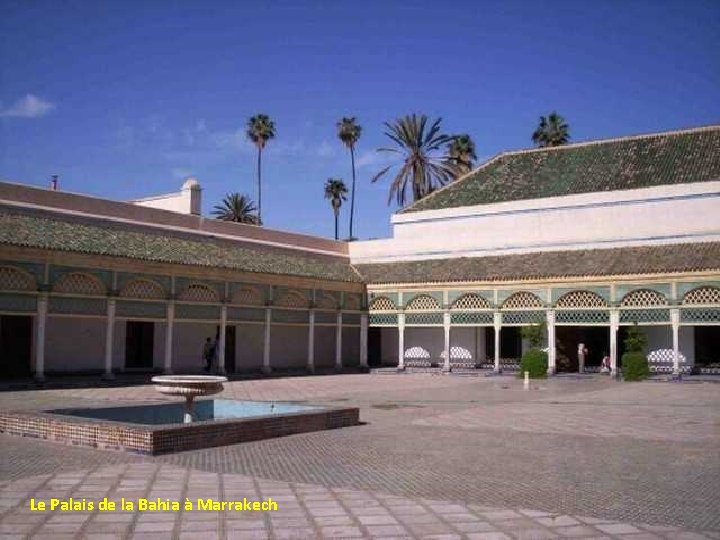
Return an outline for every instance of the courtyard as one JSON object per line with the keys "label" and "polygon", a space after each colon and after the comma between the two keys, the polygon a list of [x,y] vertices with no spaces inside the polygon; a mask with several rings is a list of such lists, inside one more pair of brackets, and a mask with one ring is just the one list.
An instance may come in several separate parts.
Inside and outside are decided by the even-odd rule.
{"label": "courtyard", "polygon": [[[711,382],[670,382],[618,383],[598,375],[581,379],[558,377],[533,382],[530,392],[514,377],[471,377],[410,374],[349,374],[343,375],[260,379],[228,382],[221,398],[304,402],[310,404],[359,407],[363,425],[154,457],[145,457],[0,435],[0,538],[457,538],[480,539],[586,537],[601,538],[720,538],[720,506],[717,495],[720,482],[720,386]],[[202,511],[32,512],[29,499],[46,500],[52,497],[94,500],[147,499],[179,501],[212,498],[216,500],[273,499],[279,506],[275,512]],[[85,387],[80,388],[8,391],[0,393],[0,409],[35,410],[67,406],[96,406],[166,400],[150,386]]]}

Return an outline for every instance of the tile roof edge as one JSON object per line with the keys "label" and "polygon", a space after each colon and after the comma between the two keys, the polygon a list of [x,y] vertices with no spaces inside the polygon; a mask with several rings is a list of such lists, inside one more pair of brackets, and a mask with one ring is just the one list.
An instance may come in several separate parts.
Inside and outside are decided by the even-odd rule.
{"label": "tile roof edge", "polygon": [[459,177],[452,182],[431,193],[424,198],[414,202],[396,213],[400,214],[411,212],[418,212],[424,210],[413,210],[414,206],[421,202],[425,202],[432,198],[436,194],[456,185],[460,182],[465,180],[487,167],[502,157],[509,156],[556,151],[561,151],[591,146],[636,140],[656,138],[666,136],[705,132],[720,131],[720,124],[709,124],[709,125],[658,132],[654,132],[616,137],[605,139],[596,139],[567,144],[553,147],[532,148],[502,151],[489,159],[471,171]]}

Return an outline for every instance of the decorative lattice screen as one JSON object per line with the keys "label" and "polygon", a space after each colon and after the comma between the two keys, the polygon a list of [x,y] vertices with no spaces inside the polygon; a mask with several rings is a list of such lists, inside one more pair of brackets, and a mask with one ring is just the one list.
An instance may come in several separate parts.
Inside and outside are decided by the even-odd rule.
{"label": "decorative lattice screen", "polygon": [[406,310],[411,311],[436,310],[441,308],[441,307],[437,300],[432,297],[428,295],[418,295],[410,301],[407,305]]}
{"label": "decorative lattice screen", "polygon": [[668,302],[664,295],[652,290],[646,289],[642,289],[640,290],[636,290],[629,293],[622,299],[621,305],[628,307],[645,307],[664,306],[668,305]]}
{"label": "decorative lattice screen", "polygon": [[556,306],[559,308],[580,308],[607,307],[607,304],[601,296],[593,292],[580,290],[567,293],[558,299]]}
{"label": "decorative lattice screen", "polygon": [[411,314],[406,314],[405,321],[407,325],[443,325],[443,315],[440,313],[413,313]]}
{"label": "decorative lattice screen", "polygon": [[235,290],[232,295],[231,302],[238,305],[256,305],[261,306],[265,304],[265,300],[263,292],[257,288],[253,287],[243,287]]}
{"label": "decorative lattice screen", "polygon": [[670,323],[670,313],[669,309],[629,309],[629,310],[620,310],[620,323]]}
{"label": "decorative lattice screen", "polygon": [[542,308],[543,304],[540,298],[529,292],[519,292],[513,294],[504,301],[501,308],[508,309],[537,308]]}
{"label": "decorative lattice screen", "polygon": [[183,290],[177,298],[182,301],[202,302],[215,303],[219,302],[219,295],[214,289],[204,284],[194,283],[196,284],[190,284],[184,291]]}
{"label": "decorative lattice screen", "polygon": [[381,314],[370,314],[369,319],[369,324],[372,326],[396,326],[398,323],[398,316],[395,314],[388,314],[390,313]]}
{"label": "decorative lattice screen", "polygon": [[451,313],[451,323],[455,325],[493,325],[493,312],[475,312],[471,313]]}
{"label": "decorative lattice screen", "polygon": [[569,310],[565,311],[556,311],[556,324],[609,324],[610,315],[608,311],[598,310]]}
{"label": "decorative lattice screen", "polygon": [[316,307],[323,309],[337,309],[338,305],[337,299],[330,294],[323,292],[316,295]]}
{"label": "decorative lattice screen", "polygon": [[690,308],[690,309],[681,309],[681,322],[685,323],[702,324],[720,324],[720,308]]}
{"label": "decorative lattice screen", "polygon": [[309,303],[306,296],[299,292],[290,290],[281,292],[279,296],[274,300],[274,305],[285,307],[308,307]]}
{"label": "decorative lattice screen", "polygon": [[374,299],[369,307],[370,310],[383,311],[395,310],[396,308],[395,304],[387,297],[378,297]]}
{"label": "decorative lattice screen", "polygon": [[32,291],[36,289],[35,280],[30,274],[16,268],[10,267],[0,267],[0,290],[11,291]]}
{"label": "decorative lattice screen", "polygon": [[546,317],[544,312],[540,311],[511,311],[503,313],[502,323],[506,325],[521,325],[538,324],[545,320]]}
{"label": "decorative lattice screen", "polygon": [[709,287],[702,287],[694,289],[685,294],[682,300],[682,305],[697,305],[720,304],[720,288],[708,286]]}
{"label": "decorative lattice screen", "polygon": [[462,310],[467,310],[486,309],[490,307],[488,301],[484,298],[477,294],[469,293],[460,297],[452,304],[451,309]]}
{"label": "decorative lattice screen", "polygon": [[164,289],[157,283],[153,281],[145,279],[134,279],[128,283],[121,291],[119,296],[125,298],[154,299],[163,299],[166,297]]}
{"label": "decorative lattice screen", "polygon": [[106,291],[104,286],[100,280],[93,276],[88,274],[77,272],[73,272],[62,275],[53,288],[53,292],[73,294],[100,296],[105,295]]}

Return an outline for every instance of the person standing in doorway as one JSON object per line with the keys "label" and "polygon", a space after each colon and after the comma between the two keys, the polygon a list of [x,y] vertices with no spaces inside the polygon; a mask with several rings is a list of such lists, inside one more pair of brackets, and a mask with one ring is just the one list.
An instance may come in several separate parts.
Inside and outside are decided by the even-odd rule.
{"label": "person standing in doorway", "polygon": [[212,364],[214,353],[215,348],[212,341],[210,337],[208,337],[203,347],[203,353],[202,353],[204,364],[203,368],[205,372],[209,372]]}

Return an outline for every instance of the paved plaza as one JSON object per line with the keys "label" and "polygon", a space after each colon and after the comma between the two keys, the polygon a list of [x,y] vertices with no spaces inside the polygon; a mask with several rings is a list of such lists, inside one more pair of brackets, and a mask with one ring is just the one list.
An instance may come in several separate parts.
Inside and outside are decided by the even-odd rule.
{"label": "paved plaza", "polygon": [[[720,385],[713,383],[615,383],[601,376],[580,380],[561,378],[534,382],[530,391],[522,390],[522,382],[510,377],[358,374],[235,381],[228,384],[222,398],[288,401],[360,407],[361,426],[154,457],[75,447],[0,435],[0,538],[416,538],[504,539],[509,538],[720,538]],[[203,511],[155,512],[31,512],[28,501],[53,498],[99,500],[169,499],[262,500],[270,497],[279,504],[276,512]],[[0,392],[0,409],[42,409],[65,406],[89,406],[166,400],[148,386]]]}

